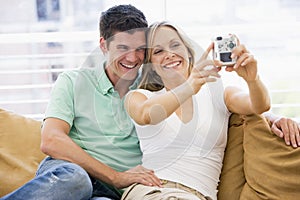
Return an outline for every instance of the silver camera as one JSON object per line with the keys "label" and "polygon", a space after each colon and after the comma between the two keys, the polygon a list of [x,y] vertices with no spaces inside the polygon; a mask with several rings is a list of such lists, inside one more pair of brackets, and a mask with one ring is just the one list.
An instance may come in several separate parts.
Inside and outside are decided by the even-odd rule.
{"label": "silver camera", "polygon": [[224,64],[225,65],[232,65],[236,63],[236,59],[233,59],[229,56],[231,56],[232,49],[236,47],[237,45],[237,39],[236,37],[232,35],[227,35],[229,36],[218,36],[213,39],[214,44],[213,55],[213,59],[222,61]]}

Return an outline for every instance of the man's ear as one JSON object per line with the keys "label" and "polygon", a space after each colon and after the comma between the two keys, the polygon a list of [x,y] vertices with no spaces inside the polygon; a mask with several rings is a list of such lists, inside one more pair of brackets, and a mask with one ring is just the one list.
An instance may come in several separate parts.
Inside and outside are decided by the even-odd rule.
{"label": "man's ear", "polygon": [[107,44],[106,40],[102,37],[100,37],[99,41],[100,49],[102,50],[103,54],[106,54],[108,50]]}
{"label": "man's ear", "polygon": [[155,68],[152,64],[148,67],[151,67],[151,70],[155,72],[156,72],[156,69]]}

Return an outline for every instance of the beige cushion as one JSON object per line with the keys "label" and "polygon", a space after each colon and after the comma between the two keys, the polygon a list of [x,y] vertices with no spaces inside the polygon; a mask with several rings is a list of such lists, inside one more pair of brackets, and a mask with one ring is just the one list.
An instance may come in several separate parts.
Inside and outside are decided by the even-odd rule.
{"label": "beige cushion", "polygon": [[272,133],[267,122],[263,117],[256,115],[246,117],[244,127],[244,170],[247,183],[241,194],[241,199],[249,199],[253,200],[258,199],[265,199],[280,200],[284,199],[291,200],[298,200],[300,197],[300,148],[294,149],[290,146],[286,145],[283,140]]}
{"label": "beige cushion", "polygon": [[0,109],[0,197],[14,190],[22,185],[34,177],[37,168],[39,163],[45,156],[40,150],[40,130],[41,122],[31,119],[26,118],[22,116]]}
{"label": "beige cushion", "polygon": [[236,114],[232,114],[230,118],[228,130],[228,140],[223,162],[223,166],[219,184],[218,189],[219,190],[218,195],[218,200],[239,200],[240,194],[245,183],[245,179],[243,169],[243,137],[244,133],[243,128],[243,120],[240,116]]}

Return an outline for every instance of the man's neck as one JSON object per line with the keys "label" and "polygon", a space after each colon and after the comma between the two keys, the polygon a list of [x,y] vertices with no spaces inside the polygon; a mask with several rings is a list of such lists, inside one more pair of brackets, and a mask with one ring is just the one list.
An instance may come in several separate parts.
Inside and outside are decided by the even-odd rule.
{"label": "man's neck", "polygon": [[131,86],[133,82],[133,81],[126,80],[122,79],[119,78],[119,82],[118,80],[116,84],[114,84],[114,88],[119,94],[120,98],[122,98],[128,93],[130,85]]}
{"label": "man's neck", "polygon": [[115,90],[119,93],[120,98],[122,98],[126,95],[129,90],[129,87],[133,84],[134,80],[128,80],[122,79],[111,71],[106,69],[105,71],[109,79],[113,85]]}

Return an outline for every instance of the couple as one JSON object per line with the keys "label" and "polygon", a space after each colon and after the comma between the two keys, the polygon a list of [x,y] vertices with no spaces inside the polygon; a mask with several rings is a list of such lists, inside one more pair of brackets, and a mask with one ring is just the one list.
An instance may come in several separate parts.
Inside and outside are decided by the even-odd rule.
{"label": "couple", "polygon": [[[222,165],[222,160],[226,143],[227,123],[231,112],[246,114],[261,113],[269,109],[270,104],[268,94],[257,73],[257,62],[242,44],[233,50],[234,56],[238,58],[236,66],[225,68],[229,71],[234,71],[248,83],[249,95],[233,87],[223,90],[218,72],[223,63],[207,59],[212,45],[203,53],[200,60],[195,58],[195,53],[189,42],[174,26],[164,23],[154,24],[146,34],[145,30],[148,26],[145,16],[141,11],[130,5],[121,5],[113,7],[102,13],[100,20],[100,48],[106,57],[93,67],[62,73],[54,85],[43,123],[41,149],[48,156],[40,165],[35,178],[1,199],[63,199],[120,199],[124,188],[128,188],[122,198],[131,199],[147,198],[164,199],[161,195],[174,196],[184,199],[216,199],[216,190]],[[273,126],[279,128],[287,124],[279,118],[272,117]],[[146,53],[146,63],[143,67],[141,79],[137,79],[140,67],[145,60]],[[290,132],[281,132],[285,138],[289,138]],[[140,89],[134,91],[138,84]],[[152,196],[145,197],[149,192]]]}

